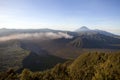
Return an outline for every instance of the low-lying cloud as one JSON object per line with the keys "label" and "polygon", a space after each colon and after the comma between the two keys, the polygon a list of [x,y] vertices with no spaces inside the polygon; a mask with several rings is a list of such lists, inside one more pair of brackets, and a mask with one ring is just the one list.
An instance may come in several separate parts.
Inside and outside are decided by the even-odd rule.
{"label": "low-lying cloud", "polygon": [[74,37],[66,33],[61,32],[55,33],[51,32],[47,32],[43,33],[41,32],[39,33],[25,33],[15,34],[7,36],[0,37],[0,41],[5,41],[19,39],[19,40],[30,39],[36,39],[45,40],[54,39],[63,38],[70,39]]}

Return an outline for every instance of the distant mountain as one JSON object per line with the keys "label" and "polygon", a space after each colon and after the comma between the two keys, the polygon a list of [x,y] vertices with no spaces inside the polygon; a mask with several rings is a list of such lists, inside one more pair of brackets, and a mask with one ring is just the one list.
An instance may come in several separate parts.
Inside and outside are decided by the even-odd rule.
{"label": "distant mountain", "polygon": [[47,32],[55,32],[53,33],[59,32],[63,32],[59,30],[55,30],[44,28],[46,29],[0,29],[0,37],[5,36],[16,34],[25,33],[35,33],[44,32],[42,33]]}
{"label": "distant mountain", "polygon": [[86,34],[83,34],[78,36],[73,39],[70,43],[71,44],[76,47],[83,48],[96,48],[111,49],[120,49],[120,39],[109,36],[107,36],[102,34],[96,33],[98,34],[88,34],[90,35]]}
{"label": "distant mountain", "polygon": [[94,31],[98,33],[103,34],[109,36],[118,36],[114,34],[106,31],[95,29]]}
{"label": "distant mountain", "polygon": [[[115,35],[111,36],[105,34],[107,33],[104,31],[98,30],[91,30],[88,28],[84,26],[81,28],[76,32],[65,31],[46,29],[0,29],[0,39],[2,39],[0,42],[0,71],[6,70],[7,69],[11,67],[15,68],[15,70],[19,70],[20,72],[23,68],[27,68],[33,71],[44,70],[48,69],[52,67],[58,63],[61,63],[69,59],[73,59],[78,57],[81,53],[96,52],[115,52],[120,50],[120,39],[114,36]],[[42,33],[49,33],[50,31],[50,34],[46,34],[48,35],[42,34],[42,36],[46,36],[44,37],[40,37],[41,35],[33,34],[35,35],[33,37],[25,39],[26,38],[20,39],[23,37],[21,36],[29,36],[29,34],[25,34],[23,33]],[[23,35],[19,35],[20,38],[16,38],[11,39],[10,37],[16,37],[14,34],[21,34]],[[66,36],[71,35],[69,36],[73,36],[73,38],[66,38],[59,36],[61,35]],[[47,37],[49,36],[50,38],[53,37],[55,38],[53,39],[46,39],[48,40],[41,39]],[[14,35],[12,36],[4,37],[8,35]],[[59,35],[58,39],[54,37],[58,37],[57,36]],[[5,39],[9,39],[7,40],[5,42]],[[109,35],[110,33],[107,32]]]}
{"label": "distant mountain", "polygon": [[77,32],[86,31],[90,31],[90,29],[85,26],[82,26],[82,27],[74,31]]}
{"label": "distant mountain", "polygon": [[93,30],[90,29],[85,26],[82,26],[82,27],[74,31],[80,34],[89,34],[87,35],[92,34],[99,34],[97,33],[109,36],[118,36],[114,34],[106,31],[100,30],[97,29]]}

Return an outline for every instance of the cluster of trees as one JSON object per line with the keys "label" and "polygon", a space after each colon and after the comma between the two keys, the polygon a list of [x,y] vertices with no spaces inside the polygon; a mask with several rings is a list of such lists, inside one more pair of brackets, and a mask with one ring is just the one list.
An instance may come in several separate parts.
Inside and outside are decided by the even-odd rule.
{"label": "cluster of trees", "polygon": [[27,69],[25,69],[19,74],[15,72],[15,71],[11,69],[6,72],[1,72],[0,75],[0,80],[120,80],[120,53],[84,53],[86,54],[81,54],[78,58],[73,61],[73,60],[68,61],[62,64],[61,62],[61,64],[57,64],[56,66],[51,69],[41,72],[37,71],[39,72],[33,72]]}

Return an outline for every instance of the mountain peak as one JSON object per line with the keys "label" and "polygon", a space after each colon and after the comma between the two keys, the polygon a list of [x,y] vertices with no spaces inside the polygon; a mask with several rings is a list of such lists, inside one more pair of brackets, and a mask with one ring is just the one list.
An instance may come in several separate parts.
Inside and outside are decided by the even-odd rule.
{"label": "mountain peak", "polygon": [[75,31],[78,31],[76,32],[83,31],[89,31],[90,29],[85,26],[83,26]]}
{"label": "mountain peak", "polygon": [[86,26],[82,26],[80,29],[88,29]]}

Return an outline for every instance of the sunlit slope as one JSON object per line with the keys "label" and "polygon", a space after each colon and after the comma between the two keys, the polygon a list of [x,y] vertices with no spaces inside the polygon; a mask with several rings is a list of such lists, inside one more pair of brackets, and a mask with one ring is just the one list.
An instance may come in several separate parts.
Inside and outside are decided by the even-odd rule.
{"label": "sunlit slope", "polygon": [[[31,77],[33,80],[37,78],[39,80],[52,80],[50,79],[55,80],[120,80],[120,53],[84,53],[86,54],[81,54],[78,58],[73,61],[73,60],[68,61],[63,64],[59,64],[57,65],[53,68],[49,70],[42,72],[37,72],[33,73],[28,70],[24,70],[22,73],[22,77],[20,77],[26,79]],[[27,75],[23,77],[23,75],[25,75],[25,72],[29,72],[29,74]],[[28,76],[30,77],[27,77]]]}
{"label": "sunlit slope", "polygon": [[120,79],[119,74],[120,76],[120,53],[86,53],[88,54],[84,54],[78,57],[69,67],[71,75],[72,77],[73,75],[73,79],[80,80],[78,79],[87,80],[100,80],[98,79],[102,80],[106,79],[107,80],[118,80]]}

